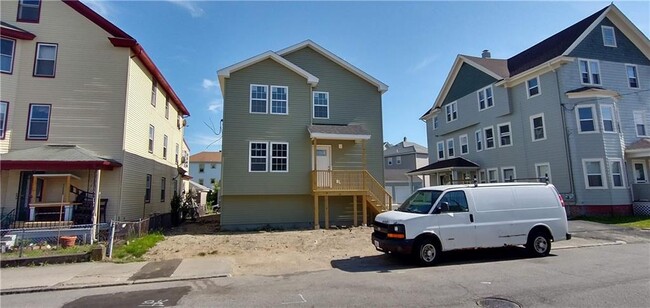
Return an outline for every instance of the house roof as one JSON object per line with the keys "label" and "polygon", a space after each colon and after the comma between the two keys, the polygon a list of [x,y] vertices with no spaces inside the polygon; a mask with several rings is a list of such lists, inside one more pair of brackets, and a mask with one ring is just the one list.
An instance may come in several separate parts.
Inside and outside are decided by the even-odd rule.
{"label": "house roof", "polygon": [[608,90],[601,87],[587,86],[576,89],[568,91],[565,94],[570,98],[582,98],[598,96],[603,97],[609,97],[617,99],[621,96],[618,92],[612,90]]}
{"label": "house roof", "polygon": [[474,67],[478,67],[482,68],[482,71],[488,70],[494,78],[498,80],[506,78],[510,76],[510,73],[508,69],[508,61],[504,59],[485,58],[466,55],[459,55],[464,58],[467,63],[473,64]]}
{"label": "house roof", "polygon": [[189,116],[190,114],[188,110],[174,91],[161,72],[139,43],[135,39],[103,17],[78,0],[61,0],[66,4],[79,13],[88,19],[113,36],[109,37],[109,41],[116,47],[129,47],[137,58],[138,58],[157,81],[159,86],[163,88],[173,103],[180,111],[184,115]]}
{"label": "house roof", "polygon": [[435,162],[424,167],[407,172],[412,175],[423,173],[430,173],[430,171],[433,171],[447,169],[478,169],[479,165],[473,162],[461,157],[456,157],[458,158],[453,158]]}
{"label": "house roof", "polygon": [[192,155],[189,159],[191,163],[199,162],[220,163],[222,160],[222,153],[221,151],[217,152],[213,152],[205,151]]}
{"label": "house roof", "polygon": [[201,192],[204,191],[208,191],[212,190],[208,187],[200,184],[191,180],[189,182],[190,186],[196,190]]}
{"label": "house roof", "polygon": [[34,170],[56,170],[69,169],[73,170],[86,169],[96,169],[111,170],[115,167],[120,167],[122,164],[112,159],[101,157],[94,152],[75,145],[45,145],[40,147],[11,151],[2,155],[2,161],[0,165],[1,170],[27,169]]}
{"label": "house roof", "polygon": [[644,138],[639,140],[627,147],[626,151],[629,150],[645,150],[650,149],[650,138]]}
{"label": "house roof", "polygon": [[365,129],[360,125],[311,125],[307,127],[311,138],[319,139],[342,140],[367,140],[371,138],[370,132]]}
{"label": "house roof", "polygon": [[0,21],[0,33],[2,36],[6,36],[11,38],[27,40],[33,40],[36,36],[33,34],[27,31],[16,26],[10,24],[3,21]]}
{"label": "house roof", "polygon": [[384,151],[384,157],[414,153],[427,154],[428,152],[427,148],[416,143],[407,141],[404,141],[394,145],[387,147]]}

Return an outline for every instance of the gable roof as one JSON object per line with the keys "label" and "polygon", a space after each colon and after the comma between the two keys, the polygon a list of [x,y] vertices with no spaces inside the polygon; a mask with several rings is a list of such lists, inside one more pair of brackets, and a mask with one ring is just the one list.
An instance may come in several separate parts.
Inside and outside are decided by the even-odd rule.
{"label": "gable roof", "polygon": [[416,143],[407,141],[403,141],[395,145],[389,146],[384,150],[384,157],[414,153],[427,154],[428,152],[427,148],[423,146]]}
{"label": "gable roof", "polygon": [[222,153],[221,151],[217,152],[212,152],[204,151],[190,156],[190,163],[201,162],[209,162],[220,163],[222,160]]}
{"label": "gable roof", "polygon": [[380,81],[373,77],[351,64],[322,47],[314,42],[310,40],[307,40],[281,50],[277,52],[278,55],[283,56],[298,50],[308,47],[321,54],[330,60],[334,62],[363,79],[377,87],[379,92],[383,93],[388,90],[388,86]]}
{"label": "gable roof", "polygon": [[116,47],[129,47],[137,58],[139,59],[156,80],[161,88],[162,87],[170,99],[183,115],[189,116],[190,114],[188,110],[174,91],[152,60],[145,51],[143,47],[132,37],[122,30],[100,15],[78,0],[62,0],[64,3],[113,36],[109,37],[109,41]]}

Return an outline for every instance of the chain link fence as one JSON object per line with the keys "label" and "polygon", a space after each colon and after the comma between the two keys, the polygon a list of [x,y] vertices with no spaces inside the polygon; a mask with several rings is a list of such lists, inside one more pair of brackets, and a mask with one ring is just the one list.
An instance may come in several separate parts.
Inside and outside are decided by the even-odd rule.
{"label": "chain link fence", "polygon": [[[17,257],[21,258],[25,257],[24,252],[28,251],[41,250],[44,254],[48,254],[43,250],[54,250],[81,245],[88,245],[94,242],[108,242],[109,223],[94,224],[88,224],[75,225],[69,224],[24,224],[18,227],[3,229],[0,230],[1,239],[0,242],[1,253],[18,253]],[[96,239],[92,237],[93,230],[97,235]]]}
{"label": "chain link fence", "polygon": [[149,228],[150,220],[148,217],[147,219],[135,221],[113,221],[111,222],[108,245],[107,254],[110,259],[112,257],[113,247],[124,243],[130,240],[141,237],[149,233]]}

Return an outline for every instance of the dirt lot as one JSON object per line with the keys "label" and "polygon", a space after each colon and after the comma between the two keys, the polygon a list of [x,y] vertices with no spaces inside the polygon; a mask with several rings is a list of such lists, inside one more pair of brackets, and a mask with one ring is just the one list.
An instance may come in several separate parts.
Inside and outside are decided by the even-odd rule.
{"label": "dirt lot", "polygon": [[228,257],[232,259],[234,273],[238,275],[277,275],[281,274],[330,269],[332,260],[343,260],[358,256],[362,257],[380,255],[371,243],[370,238],[373,229],[369,227],[356,227],[345,229],[290,231],[268,231],[240,233],[218,232],[216,228],[217,222],[211,217],[205,217],[198,222],[185,224],[168,232],[165,240],[150,250],[144,257],[148,260],[160,260],[206,256]]}

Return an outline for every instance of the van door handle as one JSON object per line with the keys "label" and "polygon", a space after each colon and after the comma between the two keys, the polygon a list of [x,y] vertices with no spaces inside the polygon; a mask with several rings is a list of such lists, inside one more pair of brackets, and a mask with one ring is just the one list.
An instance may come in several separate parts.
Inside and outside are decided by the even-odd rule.
{"label": "van door handle", "polygon": [[473,214],[471,214],[469,215],[470,221],[471,222],[472,222],[473,224],[474,220]]}

